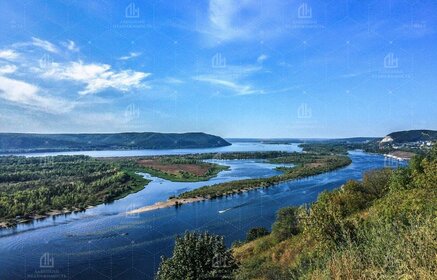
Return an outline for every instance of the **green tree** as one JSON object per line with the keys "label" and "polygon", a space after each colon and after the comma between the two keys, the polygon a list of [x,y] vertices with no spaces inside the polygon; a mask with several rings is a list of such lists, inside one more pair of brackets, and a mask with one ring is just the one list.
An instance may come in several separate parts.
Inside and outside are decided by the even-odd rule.
{"label": "green tree", "polygon": [[256,227],[258,228],[253,228],[248,231],[246,238],[246,242],[249,242],[259,238],[265,236],[269,234],[269,232],[266,228],[262,227]]}
{"label": "green tree", "polygon": [[298,212],[299,209],[296,207],[288,207],[278,210],[277,217],[275,223],[273,224],[272,233],[275,238],[279,241],[281,241],[299,233]]}
{"label": "green tree", "polygon": [[172,258],[163,258],[156,276],[158,280],[188,280],[211,279],[231,279],[233,274],[237,267],[236,263],[231,253],[224,244],[223,237],[206,233],[190,232],[186,232],[183,236],[177,237],[175,242],[175,246]]}

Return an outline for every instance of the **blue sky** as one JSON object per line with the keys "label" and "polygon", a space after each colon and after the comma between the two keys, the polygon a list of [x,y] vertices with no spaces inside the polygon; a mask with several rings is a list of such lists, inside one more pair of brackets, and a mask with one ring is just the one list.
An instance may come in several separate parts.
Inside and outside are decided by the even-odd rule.
{"label": "blue sky", "polygon": [[0,0],[0,132],[105,132],[140,131],[176,132],[201,131],[227,137],[326,137],[381,136],[396,130],[427,128],[437,129],[436,107],[437,47],[436,21],[437,3],[433,1],[380,0],[370,1],[286,1],[220,0],[198,1],[8,1]]}

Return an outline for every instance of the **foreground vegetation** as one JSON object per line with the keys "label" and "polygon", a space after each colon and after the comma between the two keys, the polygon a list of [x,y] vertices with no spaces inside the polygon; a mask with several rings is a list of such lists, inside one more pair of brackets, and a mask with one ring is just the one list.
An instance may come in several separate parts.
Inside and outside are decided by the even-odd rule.
{"label": "foreground vegetation", "polygon": [[0,157],[0,222],[7,226],[18,222],[40,217],[47,214],[53,214],[83,209],[89,206],[111,201],[141,189],[149,182],[141,176],[112,163],[95,159],[85,156],[30,157],[30,158],[9,156],[11,157]]}
{"label": "foreground vegetation", "polygon": [[181,199],[202,197],[209,199],[241,192],[256,188],[265,187],[269,187],[284,181],[312,176],[331,171],[349,165],[351,162],[350,158],[346,156],[336,155],[327,155],[307,153],[287,153],[278,157],[269,159],[269,162],[274,163],[292,163],[297,166],[291,168],[285,167],[279,167],[278,169],[284,172],[280,175],[267,178],[247,179],[223,183],[207,186],[183,193],[177,197]]}
{"label": "foreground vegetation", "polygon": [[230,251],[228,251],[223,241],[223,237],[206,233],[188,232],[183,236],[177,237],[172,257],[167,259],[163,257],[157,275],[157,280],[175,280],[182,279],[187,280],[210,279],[232,279],[232,276],[237,266],[233,257]]}
{"label": "foreground vegetation", "polygon": [[411,160],[409,167],[393,171],[386,169],[368,172],[362,182],[350,181],[341,188],[331,192],[324,192],[310,208],[304,206],[297,208],[292,207],[283,209],[279,212],[271,234],[234,248],[234,255],[240,264],[239,270],[235,275],[235,279],[435,279],[437,271],[437,148],[425,156],[418,156]]}
{"label": "foreground vegetation", "polygon": [[[265,228],[255,228],[250,230],[244,243],[238,242],[228,251],[224,250],[222,240],[216,236],[211,238],[209,234],[189,233],[177,239],[173,257],[162,261],[158,273],[158,279],[204,279],[199,277],[205,275],[207,279],[224,279],[217,277],[214,268],[220,267],[225,279],[230,278],[238,280],[255,279],[264,280],[321,279],[435,279],[437,271],[437,147],[427,154],[414,157],[408,167],[395,170],[388,169],[376,170],[366,173],[362,181],[350,181],[337,190],[322,193],[312,206],[288,207],[280,210],[270,233]],[[215,256],[226,261],[224,266],[214,266]],[[218,254],[213,254],[214,248],[219,248]],[[211,239],[220,241],[213,243]]]}

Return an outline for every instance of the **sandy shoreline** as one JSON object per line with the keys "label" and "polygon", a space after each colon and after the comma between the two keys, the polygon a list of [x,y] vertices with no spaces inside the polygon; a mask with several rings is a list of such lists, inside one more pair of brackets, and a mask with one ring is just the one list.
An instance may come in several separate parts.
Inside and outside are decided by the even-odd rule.
{"label": "sandy shoreline", "polygon": [[201,197],[195,197],[197,198],[177,199],[170,199],[166,201],[162,201],[155,203],[156,204],[146,206],[126,212],[126,214],[130,215],[145,212],[151,211],[163,208],[165,208],[182,205],[184,204],[202,201],[207,200],[207,198]]}
{"label": "sandy shoreline", "polygon": [[0,222],[0,229],[2,228],[6,228],[18,225],[18,224],[22,224],[31,222],[37,220],[43,219],[55,216],[71,214],[71,213],[84,211],[91,208],[96,207],[94,206],[87,206],[85,209],[81,208],[68,209],[58,210],[51,210],[48,212],[44,214],[39,214],[31,215],[27,217],[18,218],[10,220],[11,221]]}

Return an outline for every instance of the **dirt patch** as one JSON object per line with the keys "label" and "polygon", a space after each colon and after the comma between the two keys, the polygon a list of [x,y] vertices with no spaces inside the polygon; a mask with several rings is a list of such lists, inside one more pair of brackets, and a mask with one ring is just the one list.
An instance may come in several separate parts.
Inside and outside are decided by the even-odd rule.
{"label": "dirt patch", "polygon": [[324,165],[322,164],[324,163],[316,162],[314,163],[309,163],[304,165],[307,167],[312,168],[316,168]]}
{"label": "dirt patch", "polygon": [[148,159],[144,160],[139,160],[138,163],[143,166],[146,167],[155,169],[165,173],[176,175],[180,174],[182,172],[187,172],[195,175],[200,177],[206,175],[210,167],[208,164],[173,164],[175,163],[168,164],[160,162],[160,160],[156,159]]}
{"label": "dirt patch", "polygon": [[394,152],[390,152],[389,155],[392,156],[403,159],[411,159],[415,154],[411,152],[401,151],[392,151]]}

